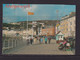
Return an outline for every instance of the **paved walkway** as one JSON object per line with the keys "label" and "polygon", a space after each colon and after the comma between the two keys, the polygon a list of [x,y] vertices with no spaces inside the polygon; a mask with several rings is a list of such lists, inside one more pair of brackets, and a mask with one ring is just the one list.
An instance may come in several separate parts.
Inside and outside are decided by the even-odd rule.
{"label": "paved walkway", "polygon": [[43,55],[75,55],[71,52],[73,51],[61,51],[58,49],[58,45],[57,45],[55,40],[51,40],[51,44],[43,44],[45,43],[41,44],[37,43],[39,44],[35,44],[27,46],[27,45],[21,48],[17,49],[14,51],[7,53],[8,54],[23,54],[23,55],[27,54],[31,54],[32,56],[32,54]]}

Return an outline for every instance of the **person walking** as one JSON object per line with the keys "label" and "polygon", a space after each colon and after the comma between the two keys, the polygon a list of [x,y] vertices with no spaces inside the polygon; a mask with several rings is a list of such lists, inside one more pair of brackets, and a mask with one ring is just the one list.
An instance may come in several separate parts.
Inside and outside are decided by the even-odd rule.
{"label": "person walking", "polygon": [[45,38],[45,44],[47,44],[47,35]]}
{"label": "person walking", "polygon": [[41,36],[40,43],[43,43],[43,38]]}
{"label": "person walking", "polygon": [[51,38],[49,36],[48,40],[49,45],[50,44]]}
{"label": "person walking", "polygon": [[33,40],[34,39],[30,38],[30,42],[32,45]]}

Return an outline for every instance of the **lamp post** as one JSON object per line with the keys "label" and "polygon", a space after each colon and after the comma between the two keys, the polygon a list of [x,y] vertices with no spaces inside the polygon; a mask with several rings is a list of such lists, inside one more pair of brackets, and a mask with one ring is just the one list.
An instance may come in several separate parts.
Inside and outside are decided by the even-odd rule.
{"label": "lamp post", "polygon": [[27,36],[28,34],[28,10],[27,12]]}
{"label": "lamp post", "polygon": [[[57,16],[56,15],[57,21],[57,25],[58,23],[58,12],[60,11],[56,10]],[[58,32],[58,25],[56,28],[57,32],[56,33]]]}
{"label": "lamp post", "polygon": [[57,24],[58,22],[58,12],[60,11],[56,10],[57,16]]}

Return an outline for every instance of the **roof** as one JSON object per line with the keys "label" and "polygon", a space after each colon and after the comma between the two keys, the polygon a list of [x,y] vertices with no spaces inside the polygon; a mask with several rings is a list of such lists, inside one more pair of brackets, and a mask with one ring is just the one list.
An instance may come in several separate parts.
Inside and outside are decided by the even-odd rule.
{"label": "roof", "polygon": [[[61,19],[64,20],[70,18],[76,15],[76,13],[74,12],[72,12],[68,15],[66,15],[63,17],[61,17],[65,19]],[[64,18],[65,17],[67,17],[65,16],[70,16],[66,18]]]}
{"label": "roof", "polygon": [[60,31],[56,34],[58,34],[62,31]]}
{"label": "roof", "polygon": [[60,30],[56,35],[63,35]]}

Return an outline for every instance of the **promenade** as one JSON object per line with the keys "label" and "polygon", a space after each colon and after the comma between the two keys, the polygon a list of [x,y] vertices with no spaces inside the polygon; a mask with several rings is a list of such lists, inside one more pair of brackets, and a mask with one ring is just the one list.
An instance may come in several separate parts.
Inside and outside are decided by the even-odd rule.
{"label": "promenade", "polygon": [[26,45],[22,47],[11,51],[5,54],[14,54],[21,55],[19,54],[23,55],[27,55],[25,54],[30,55],[73,55],[75,54],[71,51],[63,51],[62,49],[62,51],[58,49],[58,45],[56,44],[56,40],[54,40],[52,39],[50,44],[46,43],[48,44],[44,44],[44,42],[41,44],[40,45],[38,41],[36,41],[36,43],[31,44],[33,45],[29,44],[31,45]]}

